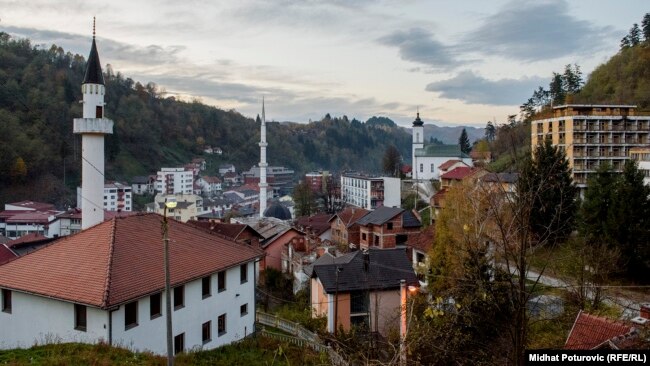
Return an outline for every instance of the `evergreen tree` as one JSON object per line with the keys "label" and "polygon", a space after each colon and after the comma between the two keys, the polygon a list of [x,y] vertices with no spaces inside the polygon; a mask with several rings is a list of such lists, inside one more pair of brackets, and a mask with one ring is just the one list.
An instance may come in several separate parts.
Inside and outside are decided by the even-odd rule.
{"label": "evergreen tree", "polygon": [[463,153],[467,154],[471,151],[471,147],[469,139],[465,128],[464,127],[459,138],[458,142]]}
{"label": "evergreen tree", "polygon": [[494,140],[496,136],[496,128],[492,122],[490,121],[488,121],[485,130],[485,137],[488,142],[493,141],[495,141]]}
{"label": "evergreen tree", "polygon": [[620,49],[623,50],[631,47],[629,36],[626,35],[626,36],[621,39],[620,44]]}
{"label": "evergreen tree", "polygon": [[642,23],[642,31],[645,43],[650,43],[650,13],[646,13],[643,18]]}
{"label": "evergreen tree", "polygon": [[553,105],[559,105],[564,104],[566,95],[566,91],[564,87],[565,83],[562,75],[554,72],[551,82],[549,86],[549,92],[551,100]]}
{"label": "evergreen tree", "polygon": [[606,242],[610,230],[607,226],[609,212],[616,197],[614,196],[617,180],[617,173],[613,172],[611,166],[605,163],[600,165],[595,175],[591,176],[588,180],[581,209],[581,217],[580,230],[589,243],[596,243],[602,241]]}
{"label": "evergreen tree", "polygon": [[630,43],[631,46],[636,46],[640,44],[641,40],[641,31],[637,23],[634,23],[632,27],[629,32],[628,36]]}
{"label": "evergreen tree", "polygon": [[537,146],[529,163],[524,165],[517,184],[518,198],[531,204],[529,225],[534,239],[540,242],[546,241],[552,245],[562,242],[566,239],[573,229],[577,207],[576,199],[578,191],[572,180],[569,165],[564,152],[553,145],[550,139],[546,139]]}
{"label": "evergreen tree", "polygon": [[563,86],[566,93],[575,94],[579,92],[581,88],[583,83],[582,76],[582,72],[580,71],[580,67],[576,64],[572,65],[567,63],[563,76]]}

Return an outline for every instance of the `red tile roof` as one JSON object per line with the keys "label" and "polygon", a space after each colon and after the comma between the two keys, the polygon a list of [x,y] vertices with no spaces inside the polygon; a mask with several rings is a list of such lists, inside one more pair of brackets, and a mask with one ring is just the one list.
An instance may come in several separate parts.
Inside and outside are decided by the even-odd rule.
{"label": "red tile roof", "polygon": [[25,209],[30,210],[41,211],[54,210],[55,206],[52,204],[32,201],[24,200],[26,201],[22,201],[10,203],[6,204],[9,205],[21,207]]}
{"label": "red tile roof", "polygon": [[54,239],[50,238],[38,233],[30,233],[7,243],[8,248],[12,248],[18,245],[22,244],[33,243],[50,240],[50,241]]}
{"label": "red tile roof", "polygon": [[446,173],[441,176],[441,179],[456,180],[461,180],[472,173],[472,168],[464,166],[460,167],[458,167]]}
{"label": "red tile roof", "polygon": [[409,245],[414,248],[424,252],[428,252],[431,248],[435,239],[435,225],[432,224],[428,226],[415,236],[413,240],[409,241]]}
{"label": "red tile roof", "polygon": [[296,226],[303,231],[307,232],[308,227],[315,235],[319,236],[332,227],[329,222],[333,215],[325,213],[321,213],[310,216],[305,216],[297,218],[295,222]]}
{"label": "red tile roof", "polygon": [[0,244],[0,265],[1,265],[10,261],[18,257],[15,253],[4,244]]}
{"label": "red tile roof", "polygon": [[615,341],[624,340],[635,333],[635,328],[621,323],[611,321],[605,318],[592,315],[580,311],[571,330],[564,347],[565,349],[588,350],[594,349],[611,340]]}
{"label": "red tile roof", "polygon": [[212,176],[205,176],[203,177],[202,177],[206,182],[212,184],[216,184],[221,183],[221,181],[218,177]]}
{"label": "red tile roof", "polygon": [[16,213],[6,218],[5,222],[15,224],[26,223],[30,223],[47,224],[50,222],[49,217],[57,214],[57,212],[51,211],[20,211],[20,213]]}
{"label": "red tile roof", "polygon": [[452,159],[445,162],[438,167],[441,170],[446,170],[453,166],[453,165],[463,161],[456,159]]}
{"label": "red tile roof", "polygon": [[[155,214],[139,214],[125,217],[117,217],[76,234],[58,240],[43,249],[31,253],[0,266],[0,287],[6,288],[88,305],[106,309],[162,290],[164,286],[163,249],[161,230],[162,216]],[[258,249],[241,245],[208,232],[171,219],[169,223],[171,284],[176,286],[252,260],[264,254]]]}
{"label": "red tile roof", "polygon": [[344,223],[346,227],[350,227],[352,225],[358,220],[370,212],[370,211],[360,208],[347,207],[343,210],[330,218],[330,222],[337,217]]}

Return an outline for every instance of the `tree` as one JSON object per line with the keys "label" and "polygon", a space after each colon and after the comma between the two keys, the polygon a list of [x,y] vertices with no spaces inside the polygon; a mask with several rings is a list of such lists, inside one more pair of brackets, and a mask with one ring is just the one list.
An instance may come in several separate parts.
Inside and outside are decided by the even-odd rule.
{"label": "tree", "polygon": [[387,147],[383,156],[382,163],[383,172],[393,177],[399,177],[401,161],[401,156],[397,148],[392,144]]}
{"label": "tree", "polygon": [[634,23],[628,34],[628,38],[631,46],[636,46],[640,44],[641,42],[641,31],[637,23]]}
{"label": "tree", "polygon": [[623,50],[630,48],[632,46],[628,35],[627,35],[623,37],[620,42],[620,49]]}
{"label": "tree", "polygon": [[486,126],[485,129],[485,137],[488,142],[494,141],[494,140],[496,136],[496,128],[492,122],[493,121],[488,121]]}
{"label": "tree", "polygon": [[643,18],[641,25],[643,35],[645,43],[650,43],[650,13],[646,13]]}
{"label": "tree", "polygon": [[584,200],[581,207],[580,213],[580,223],[579,227],[582,234],[589,243],[593,243],[608,242],[607,236],[610,230],[607,226],[609,213],[613,203],[616,198],[613,195],[616,189],[618,174],[613,171],[610,165],[605,163],[600,165],[596,173],[587,180],[587,188],[584,194]]}
{"label": "tree", "polygon": [[471,145],[465,128],[464,127],[459,138],[458,142],[463,153],[468,154],[471,150]]}
{"label": "tree", "polygon": [[553,145],[550,139],[546,139],[537,146],[529,163],[525,164],[518,181],[518,189],[532,197],[532,208],[529,223],[533,237],[539,241],[548,241],[552,246],[565,240],[573,229],[577,210],[577,197],[578,191],[572,180],[570,168],[564,152]]}
{"label": "tree", "polygon": [[577,64],[572,65],[570,64],[566,64],[564,74],[562,75],[563,81],[563,85],[564,89],[567,94],[576,94],[580,91],[583,84],[582,75],[580,68]]}
{"label": "tree", "polygon": [[296,216],[308,216],[315,212],[316,206],[315,198],[310,186],[305,182],[301,182],[294,187],[293,194],[293,199],[295,204]]}
{"label": "tree", "polygon": [[554,72],[551,81],[549,85],[549,94],[553,105],[559,105],[564,104],[566,96],[565,83],[562,75]]}

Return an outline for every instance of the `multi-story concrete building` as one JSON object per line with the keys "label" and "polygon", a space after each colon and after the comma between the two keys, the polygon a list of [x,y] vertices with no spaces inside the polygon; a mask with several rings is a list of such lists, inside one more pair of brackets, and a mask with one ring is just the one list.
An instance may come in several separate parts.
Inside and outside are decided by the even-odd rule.
{"label": "multi-story concrete building", "polygon": [[[269,186],[273,188],[273,194],[277,197],[292,193],[294,176],[295,172],[293,170],[279,166],[269,166],[266,168],[267,174],[267,182]],[[254,166],[248,171],[242,173],[244,180],[244,184],[251,185],[258,185],[260,182],[260,170],[259,166]]]}
{"label": "multi-story concrete building", "polygon": [[590,175],[594,174],[601,164],[607,163],[616,171],[622,171],[625,160],[630,159],[630,149],[637,147],[641,147],[650,143],[650,115],[638,115],[635,105],[582,105],[572,104],[554,107],[551,111],[541,113],[531,124],[531,144],[533,148],[545,138],[550,138],[553,144],[564,150],[573,172],[573,178],[578,187],[585,188]]}
{"label": "multi-story concrete building", "polygon": [[401,203],[401,184],[399,178],[381,177],[374,177],[363,175],[356,173],[345,173],[341,175],[341,199],[346,204],[363,208],[369,210],[373,210],[380,206],[393,207],[399,207]]}
{"label": "multi-story concrete building", "polygon": [[326,193],[328,189],[333,187],[331,187],[333,179],[332,175],[327,171],[313,171],[305,174],[305,181],[311,188],[312,192],[317,193]]}
{"label": "multi-story concrete building", "polygon": [[638,161],[638,169],[644,173],[644,184],[650,187],[650,145],[646,146],[640,147],[634,147],[629,150],[631,159]]}
{"label": "multi-story concrete building", "polygon": [[156,186],[155,187],[156,192],[164,194],[192,194],[193,190],[194,174],[192,170],[187,170],[181,167],[179,168],[161,168],[161,170],[157,172]]}
{"label": "multi-story concrete building", "polygon": [[[120,212],[125,211],[132,212],[132,186],[116,182],[110,182],[104,184],[103,205],[103,209],[106,211],[115,211]],[[82,201],[82,188],[77,186],[77,196],[78,208],[82,208],[79,206]]]}

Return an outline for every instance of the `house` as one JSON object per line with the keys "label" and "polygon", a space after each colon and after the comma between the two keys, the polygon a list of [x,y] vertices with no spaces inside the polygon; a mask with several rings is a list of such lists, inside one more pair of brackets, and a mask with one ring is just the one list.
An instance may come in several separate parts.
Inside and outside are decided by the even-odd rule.
{"label": "house", "polygon": [[476,168],[472,168],[464,166],[460,166],[455,168],[448,172],[440,176],[441,183],[441,187],[446,188],[450,187],[454,185],[459,184],[466,179],[476,179],[488,173],[484,169]]}
{"label": "house", "polygon": [[634,338],[638,337],[638,330],[634,327],[621,323],[612,321],[605,318],[588,314],[580,310],[578,314],[563,349],[578,350],[611,349],[620,349],[621,344]]}
{"label": "house", "polygon": [[400,302],[400,281],[405,279],[407,286],[418,286],[418,280],[404,249],[395,249],[381,250],[372,248],[366,251],[355,251],[336,258],[327,253],[314,262],[311,274],[311,300],[313,317],[322,316],[327,317],[327,331],[332,332],[339,328],[349,331],[353,325],[362,327],[385,336],[392,330],[399,330]]}
{"label": "house", "polygon": [[198,167],[200,171],[202,171],[206,170],[206,160],[203,158],[195,158],[191,160],[191,164],[192,164]]}
{"label": "house", "polygon": [[59,234],[58,221],[56,217],[61,211],[48,210],[46,211],[24,210],[6,210],[0,212],[0,235],[3,235],[10,239],[16,239],[28,234],[37,233],[49,237],[53,237]]}
{"label": "house", "polygon": [[[127,346],[137,351],[150,351],[156,354],[166,354],[164,287],[163,247],[161,236],[162,216],[154,214],[138,214],[105,221],[78,234],[59,239],[43,249],[0,265],[1,310],[0,315],[0,348],[5,349],[30,347],[34,344],[50,341],[92,343],[106,342],[110,345]],[[199,348],[210,349],[236,341],[252,333],[255,320],[255,263],[263,254],[257,249],[224,239],[207,231],[169,219],[170,269],[174,308],[172,312],[174,347],[176,352]]]}
{"label": "house", "polygon": [[416,271],[421,288],[426,288],[428,283],[427,276],[429,269],[429,253],[434,244],[435,236],[435,225],[432,224],[423,229],[408,242],[407,245],[413,267]]}
{"label": "house", "polygon": [[329,221],[331,228],[331,240],[336,244],[349,246],[352,245],[359,249],[360,241],[360,232],[358,220],[370,212],[370,211],[360,208],[352,207],[348,207],[331,217]]}
{"label": "house", "polygon": [[222,190],[222,184],[221,179],[215,176],[204,176],[197,179],[196,182],[202,189],[203,193],[208,195],[212,195]]}
{"label": "house", "polygon": [[452,159],[445,162],[438,167],[439,171],[441,175],[446,173],[458,167],[468,167],[468,165],[461,160],[456,159]]}
{"label": "house", "polygon": [[220,164],[218,171],[219,171],[219,175],[223,176],[227,173],[236,173],[236,170],[234,165],[230,164],[222,164],[221,166]]}
{"label": "house", "polygon": [[233,241],[253,246],[257,248],[260,247],[260,241],[265,238],[248,225],[233,223],[226,223],[203,221],[199,221],[189,220],[188,224],[206,229]]}
{"label": "house", "polygon": [[229,171],[223,174],[223,181],[226,185],[230,186],[234,186],[241,185],[243,181],[243,178],[235,172],[231,172]]}
{"label": "house", "polygon": [[519,173],[506,172],[501,173],[488,173],[479,178],[480,182],[494,190],[496,192],[504,192],[510,194],[514,194],[516,191],[516,184],[519,177]]}
{"label": "house", "polygon": [[184,222],[191,220],[196,220],[197,216],[203,213],[203,200],[201,196],[190,194],[181,194],[169,195],[157,194],[154,203],[147,206],[147,212],[153,212],[161,215],[164,214],[165,208],[165,203],[168,198],[173,197],[176,201],[177,204],[175,208],[167,209],[167,215],[179,221]]}
{"label": "house", "polygon": [[131,179],[132,194],[138,195],[153,194],[156,179],[155,175],[151,176],[136,176]]}
{"label": "house", "polygon": [[390,207],[380,207],[357,220],[360,230],[360,248],[365,249],[372,247],[383,249],[387,249],[394,248],[399,245],[404,245],[408,242],[409,238],[418,235],[421,224],[417,217],[411,212],[400,208]]}
{"label": "house", "polygon": [[5,244],[6,246],[19,256],[22,256],[39,249],[43,247],[56,239],[57,238],[50,238],[38,233],[31,233],[11,241]]}
{"label": "house", "polygon": [[295,220],[294,224],[297,229],[307,234],[308,237],[319,242],[326,240],[331,240],[332,236],[331,226],[329,222],[333,215],[325,213],[319,213],[313,215],[300,217]]}

